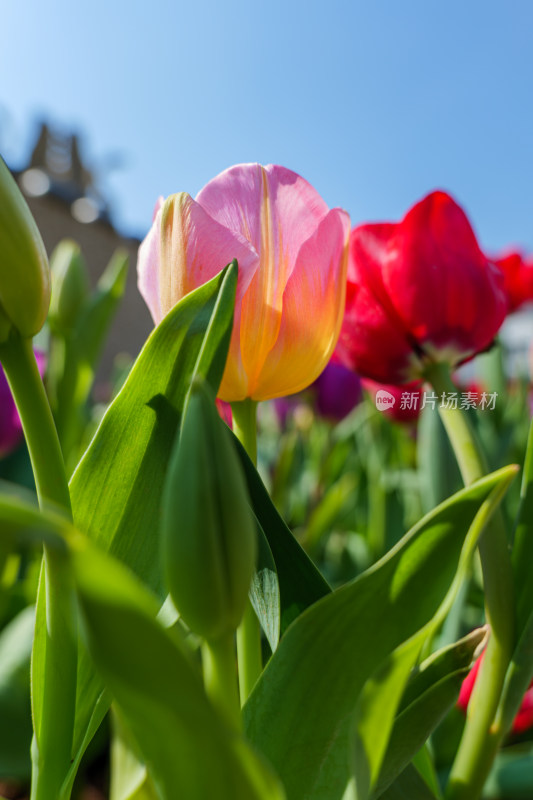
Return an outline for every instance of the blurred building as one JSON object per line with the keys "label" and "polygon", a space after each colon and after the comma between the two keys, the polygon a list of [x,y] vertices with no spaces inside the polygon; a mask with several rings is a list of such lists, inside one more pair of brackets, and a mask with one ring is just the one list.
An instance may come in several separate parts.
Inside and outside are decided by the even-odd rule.
{"label": "blurred building", "polygon": [[129,253],[130,261],[126,290],[102,357],[99,380],[108,380],[111,375],[115,357],[122,351],[136,357],[153,326],[151,317],[137,289],[136,280],[136,263],[139,240],[122,236],[113,226],[107,201],[101,194],[92,173],[82,161],[78,138],[75,134],[63,135],[51,129],[43,123],[27,167],[14,173],[39,228],[49,257],[60,240],[66,238],[74,239],[81,247],[94,286],[117,247],[123,248]]}

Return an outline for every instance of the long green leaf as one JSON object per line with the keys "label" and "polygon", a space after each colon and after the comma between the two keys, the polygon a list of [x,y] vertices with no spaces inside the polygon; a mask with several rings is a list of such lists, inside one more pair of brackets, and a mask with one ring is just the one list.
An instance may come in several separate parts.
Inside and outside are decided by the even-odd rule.
{"label": "long green leaf", "polygon": [[0,713],[2,721],[0,728],[0,778],[28,780],[31,771],[30,748],[32,733],[30,695],[30,660],[35,619],[33,607],[26,607],[9,622],[0,634]]}
{"label": "long green leaf", "polygon": [[512,558],[515,578],[516,608],[516,645],[507,674],[497,717],[497,724],[506,732],[510,727],[533,677],[533,582],[531,578],[531,565],[533,561],[533,421],[530,428],[521,486],[521,501],[516,524]]}
{"label": "long green leaf", "polygon": [[[145,760],[162,800],[173,800],[178,796],[193,800],[215,797],[225,800],[284,800],[284,793],[279,781],[265,761],[251,749],[240,734],[231,729],[209,702],[204,690],[199,670],[177,628],[167,629],[158,621],[159,602],[123,565],[100,550],[72,527],[64,517],[48,510],[42,512],[31,502],[28,492],[26,496],[0,495],[0,522],[7,521],[15,543],[26,543],[29,530],[36,541],[41,537],[60,546],[73,571],[85,632],[93,659],[113,694],[121,715]],[[151,794],[135,773],[132,797],[146,800]],[[121,785],[121,796],[127,790]]]}
{"label": "long green leaf", "polygon": [[[478,529],[467,538],[468,531],[480,509],[493,492],[499,496],[515,473],[515,468],[507,468],[491,475],[459,493],[422,519],[389,554],[356,580],[322,599],[302,614],[285,634],[245,706],[245,723],[249,738],[268,758],[281,776],[290,800],[335,800],[342,797],[351,776],[350,755],[355,709],[365,683],[395,650],[407,642],[431,621],[449,597],[452,584],[460,578],[463,563],[474,547]],[[371,781],[371,766],[367,765],[367,782]],[[461,560],[465,537],[468,545]]]}
{"label": "long green leaf", "polygon": [[[193,375],[197,374],[208,380],[216,393],[223,373],[231,332],[238,265],[234,262],[218,276],[183,299],[164,319],[149,338],[121,391],[107,411],[89,448],[76,470],[70,484],[73,512],[76,526],[141,577],[150,588],[162,596],[159,562],[158,527],[160,499],[167,463]],[[108,708],[109,700],[85,650],[80,648],[72,767],[64,785],[64,795],[68,797],[82,753],[99,726]],[[34,680],[39,684],[39,653],[34,650]],[[45,596],[39,594],[37,615],[40,619]]]}
{"label": "long green leaf", "polygon": [[381,796],[381,800],[436,800],[436,797],[427,785],[416,769],[410,764],[398,777],[393,783]]}
{"label": "long green leaf", "polygon": [[[239,441],[234,436],[234,442],[243,465],[253,509],[260,526],[266,537],[276,567],[280,598],[280,620],[273,619],[264,624],[265,630],[275,630],[278,625],[282,636],[288,627],[304,610],[331,591],[330,587],[305,552],[298,543],[274,506],[258,473]],[[256,607],[260,605],[260,600],[256,600]]]}
{"label": "long green leaf", "polygon": [[533,421],[531,422],[525,461],[523,471],[521,491],[521,502],[515,532],[512,557],[515,581],[517,616],[517,640],[523,632],[533,610],[533,582],[531,578],[531,565],[533,561]]}
{"label": "long green leaf", "polygon": [[372,797],[378,798],[407,765],[424,744],[432,731],[457,699],[463,681],[472,663],[475,653],[486,638],[486,629],[478,629],[460,641],[435,654],[422,664],[417,672],[409,682],[401,700],[400,710],[394,721],[394,725]]}
{"label": "long green leaf", "polygon": [[174,800],[178,797],[197,800],[213,797],[223,800],[282,800],[284,794],[278,780],[264,761],[257,756],[238,733],[229,728],[208,701],[198,669],[176,634],[162,627],[156,620],[158,605],[142,585],[122,566],[79,539],[73,550],[73,565],[86,636],[91,654],[114,697],[116,703],[144,758],[161,800]]}

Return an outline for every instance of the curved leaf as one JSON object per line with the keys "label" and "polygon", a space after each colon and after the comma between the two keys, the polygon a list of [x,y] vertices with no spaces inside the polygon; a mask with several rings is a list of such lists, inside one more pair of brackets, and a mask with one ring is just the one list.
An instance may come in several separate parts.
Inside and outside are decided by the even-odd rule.
{"label": "curved leaf", "polygon": [[[355,709],[365,683],[396,649],[406,643],[438,615],[451,596],[450,587],[460,579],[464,564],[474,548],[478,530],[466,536],[480,509],[494,491],[499,497],[515,473],[515,468],[507,468],[491,475],[459,493],[426,516],[384,558],[356,580],[322,599],[302,614],[287,631],[254,689],[244,709],[247,736],[268,758],[280,774],[290,800],[304,797],[308,800],[334,800],[342,797],[351,775],[350,755]],[[366,782],[369,787],[373,768],[368,765]],[[359,769],[357,777],[365,783],[365,777]]]}

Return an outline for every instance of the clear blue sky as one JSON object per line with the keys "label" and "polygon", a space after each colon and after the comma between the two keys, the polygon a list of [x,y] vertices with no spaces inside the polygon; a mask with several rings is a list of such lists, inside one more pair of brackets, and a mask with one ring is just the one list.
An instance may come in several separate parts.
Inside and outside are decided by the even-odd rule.
{"label": "clear blue sky", "polygon": [[125,165],[105,181],[114,204],[116,221],[124,231],[145,234],[156,197],[185,189],[193,195],[216,173],[237,162],[280,163],[300,173],[317,188],[329,204],[347,208],[355,225],[361,221],[399,218],[414,201],[436,186],[450,190],[467,210],[483,245],[491,250],[518,243],[533,251],[533,2],[529,0],[319,0],[237,0],[153,1],[94,0],[82,4],[67,0],[6,0],[2,5],[0,40],[0,148],[16,167],[35,133],[35,117],[44,116],[64,127],[81,129],[86,154],[94,166],[103,165],[110,153],[123,153]]}

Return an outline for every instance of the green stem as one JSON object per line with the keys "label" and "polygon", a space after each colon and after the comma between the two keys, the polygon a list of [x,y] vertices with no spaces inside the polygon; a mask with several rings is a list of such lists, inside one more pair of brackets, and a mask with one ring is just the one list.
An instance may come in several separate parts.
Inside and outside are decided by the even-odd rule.
{"label": "green stem", "polygon": [[[34,769],[31,800],[47,800],[60,797],[60,788],[70,766],[75,704],[77,652],[72,591],[64,554],[45,545],[39,593],[45,592],[45,601],[46,617],[38,633],[46,638],[45,644],[36,636],[42,661],[36,666],[35,651],[32,663],[33,684],[42,686],[41,702],[37,710],[34,704],[34,722],[36,726],[36,740],[32,748]],[[20,415],[33,469],[40,508],[48,505],[60,506],[71,518],[70,498],[61,451],[49,405],[40,376],[30,340],[21,338],[18,334],[14,334],[0,346],[0,358]]]}
{"label": "green stem", "polygon": [[50,502],[61,507],[71,513],[70,498],[61,450],[49,405],[33,351],[31,340],[21,338],[18,334],[14,334],[4,343],[0,344],[0,358],[20,415],[34,473],[37,493],[41,507]]}
{"label": "green stem", "polygon": [[[241,704],[244,704],[262,671],[261,640],[261,635],[259,622],[249,599],[248,600],[244,616],[237,632],[237,647]],[[257,424],[256,419],[257,403],[249,398],[243,401],[232,403],[233,427],[234,433],[240,441],[255,465],[257,461]]]}
{"label": "green stem", "polygon": [[239,683],[241,706],[245,703],[260,675],[263,668],[261,650],[261,634],[259,622],[250,601],[248,599],[242,622],[237,631],[237,646],[239,670]]}
{"label": "green stem", "polygon": [[233,633],[212,642],[205,640],[202,645],[202,665],[206,692],[213,702],[221,711],[231,726],[238,731],[242,730],[235,658]]}
{"label": "green stem", "polygon": [[[480,538],[479,549],[484,583],[486,616],[491,628],[491,634],[482,666],[473,692],[463,736],[452,769],[447,790],[447,800],[476,800],[480,796],[503,733],[495,731],[493,725],[514,645],[514,615],[512,571],[508,541],[502,516],[497,512],[484,530]],[[487,471],[484,454],[465,412],[459,408],[448,408],[440,404],[440,414],[456,456],[465,485],[481,478]],[[431,365],[424,375],[439,395],[457,391],[450,378],[449,368],[444,365]]]}
{"label": "green stem", "polygon": [[233,420],[233,431],[247,452],[254,465],[257,465],[257,402],[247,399],[240,402],[236,402],[231,404]]}

